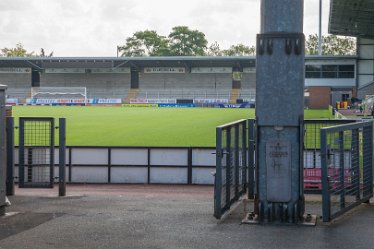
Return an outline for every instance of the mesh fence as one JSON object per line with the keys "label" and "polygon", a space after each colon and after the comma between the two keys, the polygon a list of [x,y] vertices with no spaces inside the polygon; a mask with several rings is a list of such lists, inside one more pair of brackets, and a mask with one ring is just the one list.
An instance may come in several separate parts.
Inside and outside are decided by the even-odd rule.
{"label": "mesh fence", "polygon": [[373,122],[362,122],[360,123],[343,125],[326,128],[321,130],[321,159],[323,186],[323,217],[324,221],[328,221],[343,213],[361,203],[369,200],[373,195],[373,178],[372,174],[373,144]]}
{"label": "mesh fence", "polygon": [[217,127],[216,134],[216,164],[215,187],[215,205],[214,216],[219,219],[246,191],[247,183],[247,139],[246,134],[247,124],[247,120],[240,120],[240,121]]}
{"label": "mesh fence", "polygon": [[355,123],[357,120],[304,120],[304,153],[303,157],[304,163],[304,188],[308,190],[322,190],[321,171],[321,155],[320,150],[321,146],[320,135],[320,129],[322,128],[334,126],[344,124]]}
{"label": "mesh fence", "polygon": [[53,149],[54,141],[54,123],[53,118],[49,119],[45,118],[20,118],[20,160],[19,171],[20,179],[20,187],[45,187],[53,184],[53,179],[54,147]]}

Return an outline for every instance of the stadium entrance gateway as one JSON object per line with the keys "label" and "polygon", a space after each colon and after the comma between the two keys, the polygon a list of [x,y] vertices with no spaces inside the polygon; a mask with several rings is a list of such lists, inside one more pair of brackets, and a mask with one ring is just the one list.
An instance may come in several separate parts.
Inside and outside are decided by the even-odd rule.
{"label": "stadium entrance gateway", "polygon": [[271,222],[294,223],[304,223],[303,165],[303,116],[304,78],[305,41],[303,31],[303,18],[304,0],[261,0],[261,33],[257,35],[257,59],[256,66],[257,80],[256,89],[257,149],[256,155],[258,159],[257,178],[258,195],[255,200],[255,210],[258,215],[254,222],[267,223]]}

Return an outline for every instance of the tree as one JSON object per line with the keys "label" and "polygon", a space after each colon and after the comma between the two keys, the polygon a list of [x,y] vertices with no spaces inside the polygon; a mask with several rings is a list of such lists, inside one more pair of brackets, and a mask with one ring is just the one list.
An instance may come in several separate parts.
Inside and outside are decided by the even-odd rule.
{"label": "tree", "polygon": [[6,57],[30,57],[35,56],[34,54],[36,53],[32,52],[27,52],[27,50],[25,49],[21,43],[17,43],[15,48],[6,48],[1,49],[2,55]]}
{"label": "tree", "polygon": [[46,54],[44,49],[42,47],[39,55],[36,56],[43,57],[53,57],[53,55],[54,51],[50,52],[52,53]]}
{"label": "tree", "polygon": [[126,39],[126,45],[118,47],[120,52],[122,52],[120,56],[158,56],[167,55],[170,53],[168,47],[168,43],[167,39],[163,36],[158,35],[156,31],[151,31],[148,30],[144,31],[140,31],[136,32],[133,36]]}
{"label": "tree", "polygon": [[217,40],[208,47],[207,46],[208,42],[205,37],[205,34],[197,30],[192,30],[186,26],[178,26],[172,28],[172,30],[167,37],[158,35],[156,31],[150,31],[148,30],[135,32],[132,37],[127,37],[125,45],[121,46],[118,46],[118,51],[121,52],[121,56],[198,56],[203,56],[207,55],[212,56],[223,56],[221,55],[230,56],[253,56],[256,54],[256,50],[255,46],[247,46],[243,44],[232,45],[229,49],[221,50]]}
{"label": "tree", "polygon": [[169,35],[169,47],[172,55],[179,56],[202,56],[206,55],[206,51],[208,42],[205,37],[205,34],[197,30],[191,30],[186,26],[178,26],[173,28],[171,33]]}
{"label": "tree", "polygon": [[256,54],[256,48],[253,46],[247,46],[243,44],[238,44],[236,45],[232,45],[229,49],[225,50],[222,51],[223,55],[228,56],[248,56],[252,55],[252,56]]}
{"label": "tree", "polygon": [[220,48],[220,46],[216,40],[215,42],[210,45],[208,49],[208,53],[206,53],[210,56],[222,56],[222,52]]}
{"label": "tree", "polygon": [[0,56],[11,57],[53,57],[53,50],[51,53],[47,54],[46,54],[44,49],[42,48],[41,47],[40,54],[35,54],[35,52],[34,51],[30,52],[27,51],[24,47],[22,43],[18,43],[15,48],[6,48],[1,49],[2,54],[0,54]]}
{"label": "tree", "polygon": [[[356,53],[356,42],[354,38],[346,37],[341,37],[334,35],[326,35],[328,36],[323,36],[322,54],[325,55],[355,55]],[[306,41],[306,54],[313,55],[317,55],[318,53],[318,36],[319,35],[315,34],[313,35],[309,35],[308,39]]]}

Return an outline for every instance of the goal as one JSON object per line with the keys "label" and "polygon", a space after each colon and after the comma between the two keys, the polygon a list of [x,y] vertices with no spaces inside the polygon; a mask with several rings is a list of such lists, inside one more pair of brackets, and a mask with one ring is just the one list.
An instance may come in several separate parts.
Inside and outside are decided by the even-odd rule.
{"label": "goal", "polygon": [[49,100],[55,100],[62,103],[64,102],[81,103],[86,104],[88,100],[87,97],[87,92],[86,87],[32,87],[31,90],[31,98],[35,100],[37,99],[42,100],[42,99]]}

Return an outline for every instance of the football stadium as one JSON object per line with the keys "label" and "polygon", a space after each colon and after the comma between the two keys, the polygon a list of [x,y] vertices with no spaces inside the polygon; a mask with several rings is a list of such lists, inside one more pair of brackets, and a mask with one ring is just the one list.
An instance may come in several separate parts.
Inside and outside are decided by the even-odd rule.
{"label": "football stadium", "polygon": [[[257,78],[256,56],[180,56],[162,57],[0,57],[0,83],[7,86],[5,100],[14,118],[14,127],[19,127],[19,117],[43,117],[66,118],[66,143],[68,147],[69,181],[89,183],[190,183],[212,184],[213,180],[210,173],[216,164],[213,152],[216,147],[216,127],[239,119],[255,119]],[[354,100],[362,100],[372,96],[374,83],[374,44],[369,34],[357,37],[357,48],[358,54],[353,56],[307,55],[304,60],[304,119],[332,119],[336,116],[341,117],[339,112],[354,106]],[[112,180],[112,155],[110,151],[115,148],[123,151],[124,158],[120,157],[114,165],[118,179]],[[287,106],[287,102],[291,103],[294,97],[291,92],[284,91],[280,105]],[[172,157],[166,156],[160,161],[151,162],[154,149],[161,154],[169,152]],[[330,17],[336,21],[340,16],[336,14],[340,7],[333,2]],[[331,33],[341,34],[339,23],[330,22]],[[304,159],[315,163],[305,163],[305,168],[316,167],[316,161],[307,153]],[[267,107],[271,109],[274,104],[273,95],[269,94]],[[19,145],[19,131],[14,131],[15,145]],[[133,159],[127,159],[127,154],[138,150]],[[317,140],[309,137],[305,142],[306,149],[312,147],[306,143]],[[321,189],[321,183],[305,185],[314,188]],[[163,175],[163,171],[172,173]]]}
{"label": "football stadium", "polygon": [[[357,54],[340,56],[326,55],[305,55],[305,36],[303,32],[304,0],[261,0],[261,30],[256,39],[256,56],[176,56],[114,57],[0,57],[0,161],[0,223],[0,248],[40,248],[112,248],[253,248],[372,248],[374,243],[371,233],[373,216],[374,166],[374,4],[372,0],[330,0],[329,33],[355,37],[357,41]],[[258,226],[236,226],[240,223]]]}
{"label": "football stadium", "polygon": [[[34,105],[114,105],[145,106],[176,107],[254,107],[256,96],[256,58],[244,56],[236,57],[173,57],[71,58],[0,58],[1,83],[8,86],[7,95],[8,103]],[[335,102],[350,101],[353,96],[361,99],[372,93],[373,71],[371,65],[374,59],[368,58],[374,49],[372,42],[368,39],[360,39],[358,45],[359,56],[306,56],[305,63],[305,93],[306,99],[305,106],[312,109],[319,108],[326,108],[330,105],[335,106]]]}

